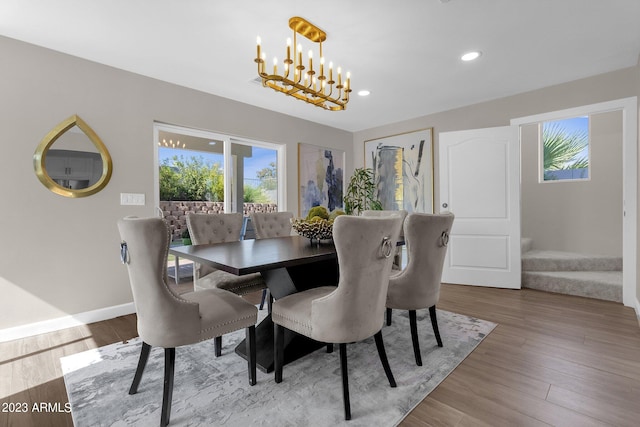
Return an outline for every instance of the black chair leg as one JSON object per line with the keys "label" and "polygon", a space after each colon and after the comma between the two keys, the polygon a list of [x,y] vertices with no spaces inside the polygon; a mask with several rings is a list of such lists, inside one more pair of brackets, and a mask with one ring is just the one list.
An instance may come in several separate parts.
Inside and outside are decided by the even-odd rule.
{"label": "black chair leg", "polygon": [[259,307],[259,310],[261,310],[264,308],[264,304],[266,300],[268,292],[268,290],[266,287],[264,290],[263,288],[261,300]]}
{"label": "black chair leg", "polygon": [[256,376],[256,336],[255,325],[246,328],[246,353],[248,356],[248,367],[249,383],[251,386],[255,385],[257,381]]}
{"label": "black chair leg", "polygon": [[175,357],[175,348],[165,348],[165,365],[164,382],[163,397],[161,419],[161,427],[169,425],[171,408],[174,377]]}
{"label": "black chair leg", "polygon": [[387,308],[386,311],[386,322],[387,326],[390,326],[392,323],[392,310],[391,308]]}
{"label": "black chair leg", "polygon": [[272,312],[272,308],[274,299],[269,290],[268,293],[268,313],[271,314]]}
{"label": "black chair leg", "polygon": [[380,359],[391,387],[396,387],[396,383],[391,370],[387,357],[384,345],[381,331],[380,331],[374,335],[376,345]]}
{"label": "black chair leg", "polygon": [[417,328],[417,319],[415,310],[409,310],[410,328],[413,347],[416,364],[419,366],[422,366],[422,362],[421,357],[418,337]]}
{"label": "black chair leg", "polygon": [[144,371],[149,355],[151,347],[148,343],[142,342],[142,346],[138,364],[135,372],[134,379],[129,391],[129,394],[132,395],[136,393]]}
{"label": "black chair leg", "polygon": [[334,347],[332,343],[328,343],[326,347],[326,352],[329,353],[333,353],[333,351]]}
{"label": "black chair leg", "polygon": [[349,396],[348,375],[347,360],[346,343],[340,343],[339,346],[340,357],[342,378],[343,392],[343,396],[345,415],[345,420],[351,420],[350,400]]}
{"label": "black chair leg", "polygon": [[436,306],[434,305],[430,307],[429,306],[429,311],[432,325],[437,342],[438,347],[443,347],[443,345],[439,331],[436,314]]}
{"label": "black chair leg", "polygon": [[222,336],[219,336],[214,338],[214,353],[215,357],[220,357],[221,355],[222,340]]}
{"label": "black chair leg", "polygon": [[283,374],[284,354],[284,327],[280,325],[274,324],[274,375],[276,383],[281,383]]}

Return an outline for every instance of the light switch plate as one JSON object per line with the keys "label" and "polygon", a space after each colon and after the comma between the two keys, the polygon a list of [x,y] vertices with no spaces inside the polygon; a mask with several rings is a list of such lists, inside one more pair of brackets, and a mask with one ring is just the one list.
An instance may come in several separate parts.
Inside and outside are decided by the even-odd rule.
{"label": "light switch plate", "polygon": [[121,205],[132,205],[145,206],[145,193],[120,193],[120,201]]}

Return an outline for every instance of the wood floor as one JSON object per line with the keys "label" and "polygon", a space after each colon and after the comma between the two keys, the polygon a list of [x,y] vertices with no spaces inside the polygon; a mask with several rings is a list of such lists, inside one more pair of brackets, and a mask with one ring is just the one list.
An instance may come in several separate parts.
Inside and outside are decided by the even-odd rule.
{"label": "wood floor", "polygon": [[[444,285],[438,307],[495,322],[499,325],[458,368],[400,423],[403,427],[426,426],[592,426],[597,425],[640,426],[640,326],[633,310],[616,303],[530,290],[510,290]],[[59,362],[59,357],[136,337],[135,315],[130,315],[102,322],[0,344],[0,426],[72,426],[71,415],[64,412],[67,398]],[[48,413],[33,412],[33,404],[49,403]],[[6,412],[24,404],[29,408],[26,413]],[[260,298],[258,293],[250,298],[255,303]],[[428,324],[420,324],[419,329],[431,328]]]}

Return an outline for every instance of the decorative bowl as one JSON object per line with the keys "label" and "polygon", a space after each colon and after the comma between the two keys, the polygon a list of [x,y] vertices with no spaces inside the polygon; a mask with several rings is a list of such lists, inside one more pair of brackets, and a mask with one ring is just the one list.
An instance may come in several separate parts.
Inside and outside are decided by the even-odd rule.
{"label": "decorative bowl", "polygon": [[317,218],[310,220],[299,218],[297,219],[292,219],[292,228],[299,234],[312,240],[325,240],[332,239],[332,234],[333,220],[329,220]]}

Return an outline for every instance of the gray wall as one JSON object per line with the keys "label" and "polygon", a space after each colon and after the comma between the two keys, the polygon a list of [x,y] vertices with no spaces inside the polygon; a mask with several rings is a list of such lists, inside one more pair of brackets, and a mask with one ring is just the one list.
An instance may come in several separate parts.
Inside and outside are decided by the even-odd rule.
{"label": "gray wall", "polygon": [[[154,161],[153,122],[157,121],[208,130],[286,145],[287,193],[285,208],[297,213],[297,143],[302,142],[348,150],[353,142],[351,133],[286,116],[233,101],[151,79],[0,36],[0,126],[2,150],[0,157],[0,182],[3,200],[10,202],[2,207],[2,222],[13,226],[3,228],[0,262],[0,329],[71,315],[132,302],[126,270],[119,262],[119,239],[115,221],[127,215],[154,216]],[[48,191],[35,176],[32,156],[41,139],[57,124],[76,113],[93,128],[108,148],[113,160],[113,175],[107,187],[96,195],[77,199],[64,198]],[[145,193],[147,206],[119,206],[120,192]],[[347,157],[347,170],[352,169],[352,157]]]}
{"label": "gray wall", "polygon": [[539,172],[538,149],[539,143],[537,125],[526,125],[521,128],[521,222],[522,236],[533,238],[533,249],[556,250],[592,254],[615,256],[622,256],[622,111],[609,112],[590,116],[590,179],[583,181],[564,181],[540,183],[538,178]]}

